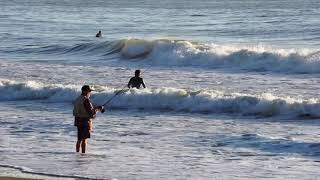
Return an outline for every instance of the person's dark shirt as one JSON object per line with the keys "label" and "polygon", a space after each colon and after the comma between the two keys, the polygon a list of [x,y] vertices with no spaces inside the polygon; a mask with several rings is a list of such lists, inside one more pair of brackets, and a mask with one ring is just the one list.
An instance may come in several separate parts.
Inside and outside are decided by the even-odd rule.
{"label": "person's dark shirt", "polygon": [[86,100],[85,98],[84,105],[85,109],[89,115],[90,118],[95,118],[96,114],[96,112],[92,104],[88,98]]}
{"label": "person's dark shirt", "polygon": [[[96,112],[89,98],[86,98],[83,103],[85,109],[89,116],[89,118],[83,118],[75,117],[75,120],[74,125],[80,127],[88,126],[89,125],[88,123],[91,119],[95,118],[96,114]],[[82,96],[84,96],[83,93]]]}
{"label": "person's dark shirt", "polygon": [[128,88],[135,88],[139,89],[141,85],[145,88],[147,87],[145,85],[142,78],[140,77],[132,77],[129,82],[128,84]]}

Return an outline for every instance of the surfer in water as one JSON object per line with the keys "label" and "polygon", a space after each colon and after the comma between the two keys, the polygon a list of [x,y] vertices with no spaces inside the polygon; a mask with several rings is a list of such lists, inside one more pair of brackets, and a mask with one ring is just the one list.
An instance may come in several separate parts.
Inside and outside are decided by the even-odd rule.
{"label": "surfer in water", "polygon": [[104,112],[104,110],[103,106],[100,106],[94,107],[89,99],[91,94],[92,89],[88,85],[84,85],[81,89],[82,90],[82,94],[74,101],[74,105],[73,114],[75,117],[74,125],[77,127],[78,133],[78,139],[76,145],[76,152],[79,152],[81,147],[81,152],[84,153],[86,152],[87,140],[90,136],[92,131],[92,122],[95,117],[97,112]]}
{"label": "surfer in water", "polygon": [[130,79],[130,81],[129,81],[127,86],[129,87],[127,88],[135,88],[139,89],[142,84],[143,88],[146,88],[145,84],[143,80],[144,79],[140,77],[140,70],[136,70],[135,72],[135,76]]}
{"label": "surfer in water", "polygon": [[96,35],[97,39],[98,38],[102,37],[102,34],[100,29],[99,31]]}

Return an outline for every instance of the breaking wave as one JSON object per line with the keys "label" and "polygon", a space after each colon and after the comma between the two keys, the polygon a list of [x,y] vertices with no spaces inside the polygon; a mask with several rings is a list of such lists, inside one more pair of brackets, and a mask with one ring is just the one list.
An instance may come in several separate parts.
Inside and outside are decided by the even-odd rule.
{"label": "breaking wave", "polygon": [[[218,114],[231,114],[247,116],[260,116],[264,117],[277,116],[300,117],[307,118],[320,118],[320,99],[315,98],[311,99],[298,99],[290,97],[280,97],[270,94],[249,94],[229,93],[212,90],[201,90],[193,91],[184,89],[168,88],[162,88],[160,89],[148,89],[138,90],[134,89],[126,90],[109,104],[109,108],[124,109],[138,109],[148,111],[167,111],[193,113]],[[51,102],[55,102],[72,103],[75,98],[79,95],[80,86],[72,85],[67,86],[56,84],[45,84],[32,81],[24,82],[18,82],[7,80],[0,80],[0,93],[4,95],[0,97],[0,101],[41,100]],[[99,86],[94,86],[98,91],[93,94],[92,99],[95,104],[102,104],[120,90],[107,87]]]}
{"label": "breaking wave", "polygon": [[13,52],[30,53],[61,54],[75,54],[104,57],[117,55],[116,56],[126,60],[134,59],[138,59],[146,63],[156,66],[177,66],[215,69],[222,68],[262,72],[267,71],[281,73],[304,73],[309,74],[316,73],[320,73],[320,51],[308,49],[277,49],[269,47],[258,46],[230,45],[209,44],[194,42],[183,40],[173,40],[163,39],[155,40],[133,39],[123,39],[123,40],[100,42],[83,43],[69,47],[69,46],[56,45],[37,48],[31,48],[14,50]]}

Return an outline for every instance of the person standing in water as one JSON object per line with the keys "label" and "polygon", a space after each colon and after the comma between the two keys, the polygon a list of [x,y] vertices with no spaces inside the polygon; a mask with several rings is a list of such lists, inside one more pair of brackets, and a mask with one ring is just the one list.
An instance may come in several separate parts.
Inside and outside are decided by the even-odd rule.
{"label": "person standing in water", "polygon": [[141,85],[145,88],[146,88],[145,84],[143,80],[144,79],[140,77],[140,70],[136,70],[135,72],[135,76],[131,78],[129,82],[128,83],[127,87],[130,88],[135,88],[139,89]]}
{"label": "person standing in water", "polygon": [[86,153],[87,142],[87,138],[90,138],[92,130],[92,120],[96,117],[96,113],[99,111],[103,113],[105,109],[101,106],[94,107],[91,102],[89,98],[90,98],[92,89],[88,85],[84,85],[81,89],[82,92],[80,96],[74,101],[74,105],[73,114],[75,117],[74,125],[76,126],[78,131],[77,135],[78,137],[76,145],[76,152],[80,152],[80,147],[82,153]]}
{"label": "person standing in water", "polygon": [[96,37],[100,38],[101,36],[102,38],[102,34],[100,29],[99,31],[96,35]]}

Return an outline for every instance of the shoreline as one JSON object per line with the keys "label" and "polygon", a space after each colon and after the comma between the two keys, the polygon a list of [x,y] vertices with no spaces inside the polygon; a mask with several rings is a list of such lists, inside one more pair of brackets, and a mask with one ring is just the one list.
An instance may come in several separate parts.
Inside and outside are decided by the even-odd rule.
{"label": "shoreline", "polygon": [[35,178],[21,177],[7,176],[0,176],[0,180],[37,180]]}
{"label": "shoreline", "polygon": [[40,174],[24,172],[19,169],[12,167],[0,167],[0,180],[41,180],[73,180],[78,178],[64,177],[59,177],[42,174]]}

